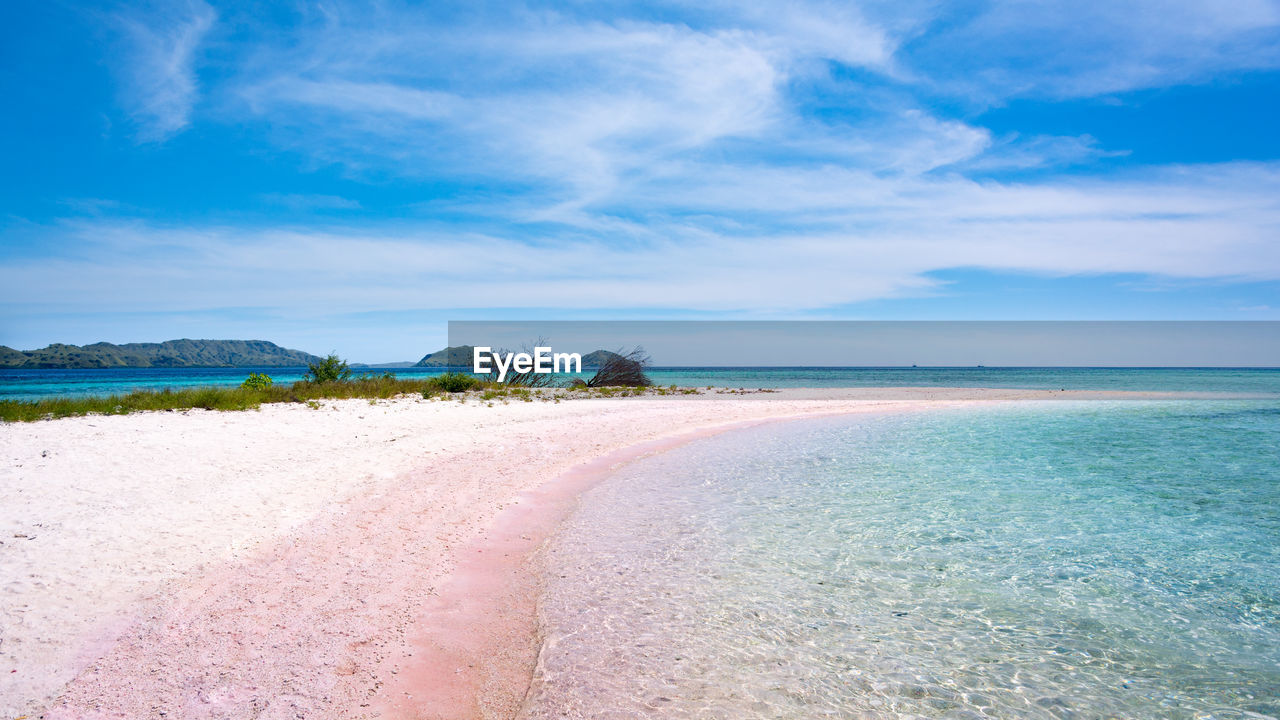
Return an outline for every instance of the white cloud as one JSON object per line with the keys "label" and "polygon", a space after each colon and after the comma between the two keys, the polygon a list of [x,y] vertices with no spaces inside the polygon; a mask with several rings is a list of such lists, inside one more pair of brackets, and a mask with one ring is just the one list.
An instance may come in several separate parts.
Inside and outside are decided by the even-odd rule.
{"label": "white cloud", "polygon": [[1127,156],[1129,151],[1109,151],[1101,148],[1096,138],[1090,135],[1072,136],[1058,136],[1034,135],[1025,137],[1016,133],[991,141],[987,152],[980,156],[961,162],[956,169],[966,171],[978,171],[1061,167],[1082,164],[1101,158]]}
{"label": "white cloud", "polygon": [[941,29],[920,39],[909,62],[940,88],[992,104],[1017,96],[1057,98],[1086,97],[1185,83],[1205,82],[1222,73],[1280,69],[1280,3],[1275,0],[1242,0],[1236,3],[1213,0],[1116,0],[1098,3],[1057,0],[1030,3],[1019,0],[994,0],[981,12],[964,19],[947,18]]}
{"label": "white cloud", "polygon": [[[1047,3],[995,2],[960,22],[932,3],[732,3],[661,5],[665,19],[628,19],[629,8],[613,3],[561,7],[557,12],[517,10],[496,18],[480,10],[444,21],[392,3],[369,15],[338,3],[316,23],[304,23],[285,39],[264,44],[225,90],[232,119],[258,125],[285,146],[360,174],[371,169],[405,177],[450,176],[524,183],[542,206],[525,218],[597,224],[609,221],[582,211],[613,203],[648,177],[687,182],[670,172],[715,175],[724,164],[753,165],[761,157],[780,166],[808,163],[906,175],[1068,166],[1122,153],[1089,137],[995,136],[985,129],[931,112],[922,96],[942,89],[983,106],[1025,93],[1056,96],[1101,93],[1205,77],[1215,72],[1278,66],[1275,1],[1249,0],[1234,12],[1200,0],[1137,0],[1084,6],[1064,1]],[[832,73],[831,62],[876,79],[852,80]],[[830,115],[811,112],[809,100],[839,108]]]}
{"label": "white cloud", "polygon": [[352,210],[361,208],[361,204],[356,201],[339,196],[320,194],[274,193],[267,193],[259,196],[263,201],[270,204],[285,207],[295,211],[312,210]]}
{"label": "white cloud", "polygon": [[264,107],[270,104],[293,104],[331,110],[336,112],[365,116],[399,116],[416,120],[444,120],[456,114],[462,104],[461,99],[449,93],[420,90],[386,83],[366,83],[344,80],[316,81],[301,79],[292,79],[288,81],[281,80],[254,88],[246,94],[255,106]]}
{"label": "white cloud", "polygon": [[573,22],[556,17],[544,18],[522,32],[503,29],[468,37],[464,44],[437,26],[415,23],[411,16],[400,23],[394,41],[386,39],[384,28],[326,26],[302,44],[303,52],[268,52],[243,81],[240,94],[251,114],[281,131],[279,137],[327,160],[357,166],[384,161],[401,173],[419,174],[422,170],[514,175],[553,181],[581,196],[599,196],[617,177],[663,156],[694,150],[727,138],[760,136],[776,123],[779,110],[778,84],[785,79],[774,49],[753,33],[737,30],[701,32],[677,25],[634,22]]}
{"label": "white cloud", "polygon": [[123,66],[119,69],[122,76],[122,98],[138,126],[138,138],[148,141],[162,141],[187,128],[199,91],[194,65],[199,46],[216,21],[216,12],[202,0],[187,0],[167,5],[123,10],[113,16],[114,25],[120,29],[124,42]]}
{"label": "white cloud", "polygon": [[[837,169],[720,178],[719,194],[701,193],[695,206],[746,211],[757,205],[759,226],[726,231],[699,217],[674,214],[640,224],[618,221],[606,233],[543,244],[536,238],[451,233],[389,224],[374,228],[186,228],[94,220],[70,222],[55,230],[65,247],[79,250],[60,259],[11,260],[0,271],[0,285],[9,289],[7,303],[31,302],[51,309],[89,306],[121,312],[147,310],[161,297],[172,311],[227,305],[227,288],[235,287],[236,304],[255,307],[305,307],[340,312],[378,311],[393,307],[649,308],[782,313],[816,311],[865,300],[936,292],[928,273],[961,266],[1046,274],[1133,273],[1185,278],[1274,281],[1280,279],[1280,247],[1273,241],[1280,219],[1280,165],[1226,165],[1187,181],[1176,171],[1047,187],[972,182],[956,176],[931,179],[885,178]],[[638,207],[673,208],[686,189],[655,184],[636,196]]]}
{"label": "white cloud", "polygon": [[[651,307],[758,312],[813,312],[865,300],[937,292],[929,273],[966,266],[1044,274],[1133,273],[1179,278],[1280,280],[1280,165],[1232,164],[1147,169],[1103,180],[1044,173],[1024,183],[973,180],[975,170],[1061,168],[1115,153],[1090,137],[995,136],[985,128],[929,110],[932,93],[959,95],[979,106],[1021,95],[1060,97],[1111,92],[1276,65],[1276,3],[1250,0],[1234,9],[1188,0],[1081,4],[1064,2],[992,2],[970,19],[947,18],[934,3],[781,3],[666,5],[667,16],[638,18],[609,3],[573,4],[552,12],[517,8],[498,20],[475,5],[442,22],[429,7],[379,3],[373,13],[339,3],[297,8],[314,16],[294,28],[262,30],[260,43],[228,63],[211,105],[221,119],[323,162],[397,177],[474,184],[474,200],[451,202],[449,209],[481,220],[455,233],[409,222],[294,227],[160,224],[93,218],[47,228],[68,251],[56,260],[11,261],[0,270],[8,301],[143,312],[161,298],[177,310],[226,306],[228,287],[243,307],[323,307],[352,313],[400,307]],[[186,127],[197,92],[193,59],[215,19],[209,6],[193,2],[179,15],[128,18],[137,117],[154,140]],[[357,208],[342,197],[278,195],[259,198],[298,210]]]}

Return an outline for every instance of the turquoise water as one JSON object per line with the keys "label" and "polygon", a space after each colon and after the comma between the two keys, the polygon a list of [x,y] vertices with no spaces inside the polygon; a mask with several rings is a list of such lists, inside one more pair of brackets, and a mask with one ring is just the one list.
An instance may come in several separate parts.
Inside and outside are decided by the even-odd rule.
{"label": "turquoise water", "polygon": [[1087,390],[1187,391],[1231,393],[1280,394],[1280,368],[1065,368],[1003,367],[899,368],[665,368],[650,373],[657,384],[700,387],[708,385],[751,388],[824,387],[973,387]]}
{"label": "turquoise water", "polygon": [[[291,383],[300,380],[307,371],[307,367],[245,367],[241,368],[128,368],[63,370],[59,369],[0,369],[0,400],[31,400],[53,397],[78,397],[123,394],[137,390],[153,390],[213,386],[232,386],[241,384],[251,372],[267,373],[277,383]],[[408,368],[389,370],[402,377],[428,377],[442,373],[439,369]],[[388,370],[355,368],[354,373],[369,372],[380,374]]]}
{"label": "turquoise water", "polygon": [[1259,718],[1280,714],[1280,401],[1062,402],[797,422],[732,432],[631,464],[585,496],[581,508],[548,549],[550,578],[542,609],[547,642],[525,717],[817,718]]}
{"label": "turquoise water", "polygon": [[[1280,369],[1090,368],[970,368],[654,368],[649,375],[660,385],[766,388],[801,387],[884,387],[903,386],[1182,391],[1280,395]],[[144,368],[89,370],[0,370],[0,399],[30,400],[45,397],[119,394],[134,390],[240,384],[251,371],[265,372],[278,382],[292,382],[301,378],[306,368]],[[439,374],[440,370],[409,368],[389,370],[400,376],[417,377]],[[388,372],[380,368],[370,372]]]}

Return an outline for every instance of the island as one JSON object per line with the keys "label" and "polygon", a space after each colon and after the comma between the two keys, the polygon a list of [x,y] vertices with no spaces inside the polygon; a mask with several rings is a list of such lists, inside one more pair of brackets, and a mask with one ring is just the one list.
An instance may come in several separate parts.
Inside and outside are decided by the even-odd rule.
{"label": "island", "polygon": [[0,369],[73,369],[211,367],[296,367],[318,362],[321,358],[305,352],[281,347],[269,341],[255,340],[213,340],[180,339],[156,343],[130,343],[119,345],[103,342],[82,346],[63,344],[52,344],[39,350],[21,351],[0,345]]}

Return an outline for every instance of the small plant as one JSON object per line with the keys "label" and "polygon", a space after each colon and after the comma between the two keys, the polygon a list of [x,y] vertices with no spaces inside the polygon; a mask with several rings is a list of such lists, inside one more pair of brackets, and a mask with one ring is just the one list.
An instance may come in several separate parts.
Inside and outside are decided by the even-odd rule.
{"label": "small plant", "polygon": [[322,383],[349,381],[352,377],[352,373],[346,361],[342,360],[335,354],[331,354],[317,363],[308,364],[308,371],[303,377],[304,381],[317,384]]}
{"label": "small plant", "polygon": [[385,371],[381,373],[367,371],[356,375],[354,379],[359,382],[395,381],[396,377],[395,374],[389,371]]}
{"label": "small plant", "polygon": [[253,390],[263,390],[269,387],[273,384],[272,378],[264,373],[251,372],[247,378],[240,387]]}
{"label": "small plant", "polygon": [[433,379],[434,384],[442,391],[450,393],[456,393],[465,392],[474,388],[482,383],[479,379],[467,373],[455,372],[447,372]]}

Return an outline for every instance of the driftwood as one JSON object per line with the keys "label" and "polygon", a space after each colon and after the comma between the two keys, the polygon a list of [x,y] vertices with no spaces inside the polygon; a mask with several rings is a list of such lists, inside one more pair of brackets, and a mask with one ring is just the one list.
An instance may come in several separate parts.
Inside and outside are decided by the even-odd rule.
{"label": "driftwood", "polygon": [[640,346],[628,352],[610,353],[600,366],[595,376],[585,383],[587,387],[614,387],[618,386],[647,387],[653,384],[644,372],[651,359]]}

